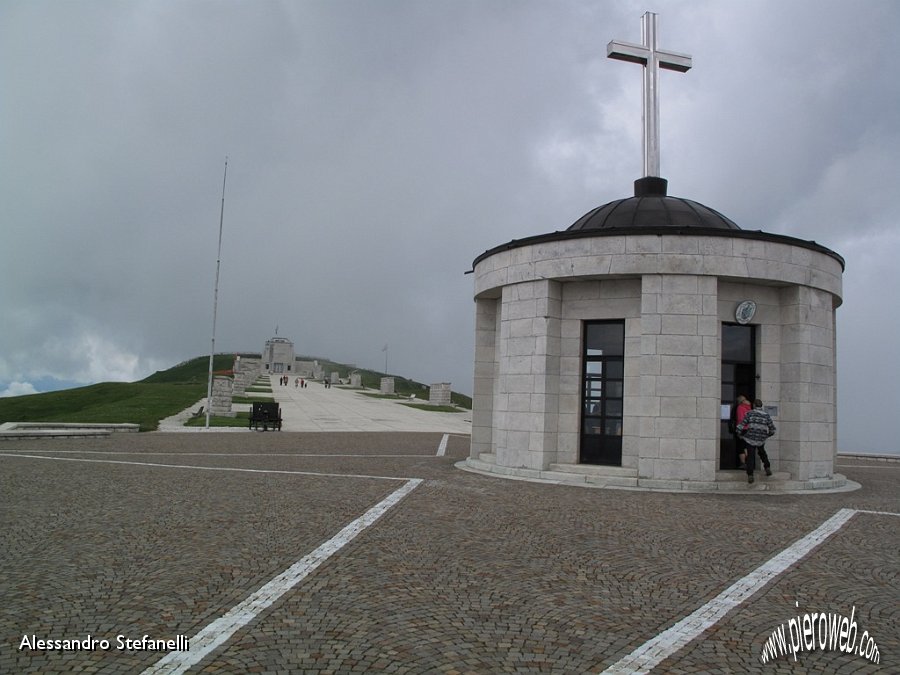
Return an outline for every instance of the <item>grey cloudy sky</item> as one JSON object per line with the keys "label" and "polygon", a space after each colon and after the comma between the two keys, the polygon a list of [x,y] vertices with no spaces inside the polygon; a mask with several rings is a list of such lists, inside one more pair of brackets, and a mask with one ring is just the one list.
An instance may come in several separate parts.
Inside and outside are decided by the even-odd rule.
{"label": "grey cloudy sky", "polygon": [[894,309],[900,254],[900,87],[898,83],[900,4],[891,0],[617,1],[401,0],[68,2],[4,0],[0,7],[0,392],[11,394],[105,380],[133,380],[209,350],[223,162],[229,156],[216,351],[258,351],[275,330],[294,341],[298,351],[383,369],[386,342],[391,372],[427,382],[451,380],[455,389],[471,393],[473,342],[472,259],[486,249],[516,238],[564,229],[592,207],[628,195],[641,172],[640,68],[604,57],[609,39],[640,42],[640,16],[646,9],[660,13],[660,47],[693,55],[690,73],[661,76],[662,171],[673,195],[691,198],[723,212],[743,227],[817,240],[847,258],[843,307],[838,311],[839,438],[843,450],[894,451],[900,315]]}

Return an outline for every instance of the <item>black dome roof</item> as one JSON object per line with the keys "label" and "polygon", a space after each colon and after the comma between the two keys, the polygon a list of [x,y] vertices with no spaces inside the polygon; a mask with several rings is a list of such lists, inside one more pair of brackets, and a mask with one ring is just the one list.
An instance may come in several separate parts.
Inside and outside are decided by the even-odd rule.
{"label": "black dome roof", "polygon": [[721,213],[697,202],[683,198],[667,196],[667,182],[664,178],[646,177],[635,181],[635,196],[610,202],[592,210],[576,221],[568,230],[589,230],[662,228],[666,227],[679,228],[698,228],[728,230],[741,230],[739,226]]}

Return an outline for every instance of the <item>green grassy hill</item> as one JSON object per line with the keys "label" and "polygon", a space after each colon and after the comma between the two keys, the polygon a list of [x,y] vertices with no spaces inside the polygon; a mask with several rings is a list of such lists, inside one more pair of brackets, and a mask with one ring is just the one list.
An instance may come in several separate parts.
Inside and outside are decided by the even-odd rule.
{"label": "green grassy hill", "polygon": [[[0,398],[0,423],[15,422],[134,423],[140,425],[141,432],[155,430],[160,420],[175,414],[205,397],[207,392],[209,357],[205,356],[192,359],[133,383],[106,382],[67,390],[14,397]],[[345,380],[351,372],[360,372],[365,387],[379,389],[382,373],[361,369],[319,358],[319,362],[328,374],[337,370]],[[417,398],[427,400],[429,388],[422,384],[395,375],[395,393],[406,396],[416,394]],[[220,354],[215,356],[213,366],[215,372],[229,372],[233,364],[233,354]],[[452,401],[462,407],[471,408],[471,398],[453,392]],[[259,357],[259,354],[246,354],[250,357]],[[314,360],[307,357],[298,357],[302,360]]]}
{"label": "green grassy hill", "polygon": [[[16,397],[0,398],[0,422],[33,422],[132,423],[139,424],[141,431],[156,430],[159,420],[177,413],[206,396],[208,383],[208,357],[197,357],[165,371],[159,371],[141,381],[133,383],[108,382],[71,389]],[[224,370],[231,368],[234,355],[224,354],[215,356],[213,369]]]}

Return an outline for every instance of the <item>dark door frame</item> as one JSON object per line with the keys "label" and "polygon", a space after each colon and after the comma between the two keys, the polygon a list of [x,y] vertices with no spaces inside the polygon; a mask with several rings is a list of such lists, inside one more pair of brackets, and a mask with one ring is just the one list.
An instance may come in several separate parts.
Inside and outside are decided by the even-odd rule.
{"label": "dark door frame", "polygon": [[[757,373],[756,350],[757,332],[755,324],[722,323],[721,353],[721,405],[730,405],[730,413],[733,420],[736,397],[741,393],[752,402],[755,397],[758,378]],[[720,420],[720,437],[719,470],[739,469],[737,438],[730,430],[729,419]]]}
{"label": "dark door frame", "polygon": [[[579,456],[579,462],[585,464],[622,466],[622,434],[624,419],[624,347],[625,321],[621,320],[583,321],[581,408]],[[620,328],[621,341],[602,350],[591,344],[588,337],[592,327],[602,325]]]}

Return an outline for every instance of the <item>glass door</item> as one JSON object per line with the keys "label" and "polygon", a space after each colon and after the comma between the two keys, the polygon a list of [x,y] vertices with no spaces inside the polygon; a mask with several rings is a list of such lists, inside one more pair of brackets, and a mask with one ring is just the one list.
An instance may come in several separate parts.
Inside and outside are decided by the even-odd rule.
{"label": "glass door", "polygon": [[624,386],[624,321],[598,321],[584,323],[583,379],[582,396],[582,416],[580,454],[580,463],[621,466]]}
{"label": "glass door", "polygon": [[721,364],[721,399],[722,413],[720,417],[720,455],[719,468],[723,470],[730,469],[737,469],[739,465],[737,438],[733,432],[733,420],[737,396],[742,395],[752,402],[756,396],[755,327],[750,325],[722,324]]}

